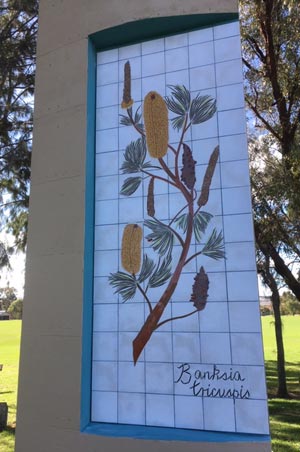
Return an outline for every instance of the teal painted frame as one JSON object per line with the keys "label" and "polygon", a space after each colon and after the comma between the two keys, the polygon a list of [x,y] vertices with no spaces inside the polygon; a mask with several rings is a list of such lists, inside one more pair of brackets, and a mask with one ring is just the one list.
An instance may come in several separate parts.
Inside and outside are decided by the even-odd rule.
{"label": "teal painted frame", "polygon": [[270,442],[270,435],[262,435],[200,431],[185,429],[102,423],[91,423],[91,388],[93,305],[93,282],[94,266],[93,262],[94,246],[94,230],[95,138],[96,96],[96,53],[100,51],[157,38],[201,28],[206,28],[214,25],[228,23],[238,20],[238,13],[224,13],[222,14],[188,15],[148,19],[128,23],[95,33],[88,38],[88,64],[87,97],[86,176],[85,211],[85,234],[83,308],[82,343],[81,407],[80,429],[82,433],[113,437],[126,437],[138,439],[198,442],[246,442],[250,443],[261,442]]}

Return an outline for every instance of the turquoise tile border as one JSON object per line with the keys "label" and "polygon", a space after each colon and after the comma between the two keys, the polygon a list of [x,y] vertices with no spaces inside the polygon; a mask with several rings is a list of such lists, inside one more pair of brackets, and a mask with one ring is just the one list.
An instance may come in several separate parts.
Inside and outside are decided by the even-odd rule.
{"label": "turquoise tile border", "polygon": [[80,429],[82,433],[113,437],[126,437],[138,439],[198,442],[246,442],[250,443],[263,442],[270,442],[270,436],[262,435],[227,433],[200,431],[184,429],[101,423],[91,423],[91,377],[92,355],[92,328],[93,306],[93,261],[94,239],[94,195],[95,173],[95,124],[96,102],[96,52],[103,50],[148,40],[161,36],[185,32],[220,24],[228,23],[238,20],[238,13],[230,13],[226,14],[214,14],[167,17],[143,20],[125,24],[95,33],[88,38],[88,70],[87,93],[87,134],[86,167],[85,223],[84,281],[83,298],[82,351],[81,404]]}

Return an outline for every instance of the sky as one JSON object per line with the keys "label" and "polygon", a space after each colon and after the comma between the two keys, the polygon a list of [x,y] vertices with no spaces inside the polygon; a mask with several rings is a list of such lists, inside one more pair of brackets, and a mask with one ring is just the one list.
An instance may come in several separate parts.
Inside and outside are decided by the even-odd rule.
{"label": "sky", "polygon": [[[24,290],[25,266],[25,253],[17,253],[10,257],[11,270],[10,271],[6,269],[0,271],[0,288],[7,287],[7,285],[16,289],[18,298],[23,298]],[[6,234],[2,232],[0,235],[0,240],[7,244],[11,244],[12,240],[12,236],[10,234]]]}

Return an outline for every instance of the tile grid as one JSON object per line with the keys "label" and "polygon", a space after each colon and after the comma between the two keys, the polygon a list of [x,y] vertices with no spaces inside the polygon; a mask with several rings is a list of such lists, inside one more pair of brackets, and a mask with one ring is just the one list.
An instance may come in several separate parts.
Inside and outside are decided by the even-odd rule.
{"label": "tile grid", "polygon": [[[227,315],[229,330],[230,357],[231,364],[232,366],[232,351],[231,332],[231,328],[229,311],[228,300],[228,287],[227,276],[225,279],[226,294],[227,302]],[[224,224],[223,203],[223,194],[221,189],[221,215],[222,219],[223,239],[225,243],[225,238],[224,233],[225,229]],[[217,111],[217,123],[218,137],[219,135],[219,111]],[[235,431],[237,430],[236,425],[236,416],[235,407],[234,410],[234,425]],[[220,183],[222,187],[222,169],[220,164]],[[225,268],[225,275],[227,275],[227,270],[226,257],[225,260],[224,264]],[[216,62],[215,44],[214,46],[214,59]],[[215,83],[217,87],[216,71],[215,74]],[[215,35],[215,31],[213,28],[213,35]],[[235,404],[235,400],[233,400],[233,405]]]}

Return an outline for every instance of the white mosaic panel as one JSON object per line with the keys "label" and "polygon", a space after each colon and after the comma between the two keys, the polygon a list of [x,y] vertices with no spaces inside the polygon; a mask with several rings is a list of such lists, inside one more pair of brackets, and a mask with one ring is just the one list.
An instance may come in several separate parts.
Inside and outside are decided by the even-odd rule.
{"label": "white mosaic panel", "polygon": [[[265,434],[269,432],[254,247],[247,147],[239,26],[236,22],[102,52],[97,57],[96,168],[93,349],[92,403],[92,421],[101,422],[207,430]],[[175,290],[166,306],[159,323],[164,323],[153,332],[134,365],[132,343],[149,316],[149,303],[153,310],[168,286],[171,276],[163,286],[148,289],[146,280],[126,303],[112,285],[109,276],[123,271],[121,259],[122,234],[126,225],[135,224],[143,228],[142,252],[157,263],[159,257],[146,237],[151,231],[142,224],[151,218],[147,215],[147,193],[149,181],[147,174],[122,174],[121,168],[127,146],[141,137],[141,131],[134,127],[120,124],[120,116],[128,113],[119,106],[123,98],[124,66],[128,60],[131,68],[131,96],[134,100],[133,113],[142,105],[145,95],[152,90],[164,97],[171,94],[170,85],[185,85],[192,97],[208,95],[218,103],[216,113],[205,122],[193,125],[184,133],[184,142],[192,151],[195,164],[196,185],[191,193],[198,197],[212,151],[219,145],[219,158],[211,180],[208,203],[201,209],[213,215],[199,241],[193,233],[186,264],[182,270]],[[156,178],[154,188],[155,218],[169,227],[178,213],[187,203],[180,190],[170,183],[173,178],[161,169],[161,163],[147,154],[146,161],[159,168],[146,169],[153,175],[162,177],[168,181]],[[188,316],[195,308],[190,301],[194,279],[203,265],[209,281],[208,299],[204,309]],[[226,255],[217,259],[201,254],[214,229],[222,234],[221,246]],[[143,180],[135,192],[128,196],[120,195],[125,179],[142,175]],[[182,131],[174,130],[170,121],[176,114],[169,112],[169,144],[177,151]],[[172,273],[176,268],[183,249],[179,239],[175,238],[172,250]],[[174,156],[170,147],[164,161],[170,172],[176,173]],[[182,149],[178,160],[180,176],[182,165]],[[184,231],[177,227],[177,233],[185,239]],[[147,292],[148,305],[142,292]]]}

